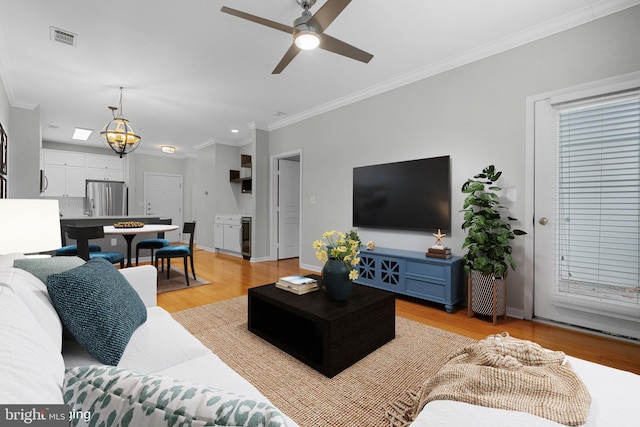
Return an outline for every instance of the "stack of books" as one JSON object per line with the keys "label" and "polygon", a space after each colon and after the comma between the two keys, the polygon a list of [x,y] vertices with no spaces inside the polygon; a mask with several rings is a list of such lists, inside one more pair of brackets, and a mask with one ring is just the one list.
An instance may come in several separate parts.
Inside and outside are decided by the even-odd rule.
{"label": "stack of books", "polygon": [[299,295],[305,294],[319,289],[318,283],[316,279],[298,275],[294,275],[290,276],[279,278],[275,285],[277,287]]}
{"label": "stack of books", "polygon": [[430,248],[429,248],[426,254],[427,257],[432,257],[436,258],[447,259],[452,257],[451,249],[450,248],[442,247],[432,247]]}

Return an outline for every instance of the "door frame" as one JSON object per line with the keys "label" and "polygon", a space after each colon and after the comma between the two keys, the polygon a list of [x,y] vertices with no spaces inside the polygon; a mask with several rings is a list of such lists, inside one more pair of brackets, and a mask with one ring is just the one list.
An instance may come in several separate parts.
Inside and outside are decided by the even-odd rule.
{"label": "door frame", "polygon": [[587,98],[601,95],[602,93],[628,90],[638,86],[638,79],[640,79],[640,72],[634,72],[612,77],[526,97],[525,121],[525,195],[525,231],[533,236],[529,239],[525,239],[524,249],[525,259],[523,277],[524,275],[524,318],[530,320],[534,317],[534,304],[535,280],[534,274],[535,266],[535,248],[533,234],[535,230],[536,217],[535,208],[535,103],[547,99],[551,99],[556,103],[574,98],[578,92],[580,97]]}
{"label": "door frame", "polygon": [[269,204],[270,208],[269,212],[270,218],[270,259],[278,261],[278,217],[277,219],[278,199],[276,196],[278,193],[278,160],[285,159],[293,157],[299,157],[300,161],[300,181],[299,185],[300,199],[299,244],[300,251],[302,247],[302,224],[303,220],[302,209],[303,179],[303,156],[302,149],[293,150],[291,151],[270,155],[270,183],[271,187]]}

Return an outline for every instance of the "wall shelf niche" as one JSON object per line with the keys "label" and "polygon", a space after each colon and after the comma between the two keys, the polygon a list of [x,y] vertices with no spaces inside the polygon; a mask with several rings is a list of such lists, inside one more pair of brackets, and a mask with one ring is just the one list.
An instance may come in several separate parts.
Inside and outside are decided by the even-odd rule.
{"label": "wall shelf niche", "polygon": [[241,177],[240,170],[229,170],[229,176],[230,182],[235,183],[239,183],[241,188],[241,193],[252,193],[252,185],[251,168],[252,166],[251,155],[241,154],[241,168],[249,169],[249,176],[245,176]]}

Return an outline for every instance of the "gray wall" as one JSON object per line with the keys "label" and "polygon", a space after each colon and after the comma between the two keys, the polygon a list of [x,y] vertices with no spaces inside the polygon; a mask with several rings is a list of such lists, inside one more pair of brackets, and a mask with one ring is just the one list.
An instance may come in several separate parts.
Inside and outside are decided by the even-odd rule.
{"label": "gray wall", "polygon": [[[245,194],[239,193],[238,199],[239,207],[238,213],[243,214],[252,214],[254,210],[253,205],[253,193],[249,194]],[[239,147],[239,155],[245,154],[252,156],[252,162],[255,155],[255,143],[251,142],[246,144]],[[249,173],[249,171],[241,169],[241,173]],[[237,159],[238,165],[239,165],[241,159]]]}
{"label": "gray wall", "polygon": [[69,150],[78,152],[95,154],[106,155],[115,155],[113,151],[105,146],[91,146],[80,144],[71,144],[45,140],[42,143],[42,148],[68,151]]}
{"label": "gray wall", "polygon": [[259,129],[255,129],[255,143],[253,160],[253,175],[252,179],[253,197],[252,240],[252,259],[268,259],[270,255],[269,235],[270,225],[269,221],[270,217],[270,213],[269,196],[270,192],[269,179],[269,157],[270,137],[269,132]]}
{"label": "gray wall", "polygon": [[197,157],[193,162],[194,166],[194,180],[192,186],[193,199],[192,203],[196,212],[194,217],[197,221],[197,229],[198,246],[214,250],[214,241],[215,215],[222,214],[236,214],[240,212],[240,200],[247,195],[241,195],[239,184],[229,182],[229,169],[240,170],[240,151],[238,147],[221,144],[215,144],[198,150]]}
{"label": "gray wall", "polygon": [[9,131],[8,126],[10,119],[10,112],[11,108],[5,88],[3,82],[0,86],[0,121],[5,129],[9,137]]}
{"label": "gray wall", "polygon": [[9,138],[8,151],[8,193],[10,198],[22,198],[27,199],[39,197],[40,183],[39,177],[41,140],[40,127],[40,110],[39,106],[33,109],[15,108],[10,108],[10,118],[8,127],[5,125]]}
{"label": "gray wall", "polygon": [[[268,169],[269,156],[301,149],[302,153],[302,204],[301,265],[319,268],[311,243],[327,230],[351,228],[351,179],[352,167],[450,154],[452,163],[453,232],[444,239],[456,254],[462,254],[461,208],[463,198],[459,191],[463,182],[491,163],[503,171],[502,186],[514,189],[518,199],[506,205],[523,227],[525,201],[533,197],[525,192],[525,100],[526,96],[640,70],[640,59],[637,42],[640,38],[640,5],[576,28],[370,98],[271,132],[257,130],[251,146],[239,149],[218,144],[198,150],[197,158],[184,160],[136,154],[130,155],[129,174],[135,210],[142,200],[142,178],[145,170],[184,174],[184,219],[198,219],[198,245],[213,248],[213,220],[217,213],[254,213],[254,257],[260,258],[268,254],[269,200]],[[36,180],[39,166],[39,112],[8,107],[7,94],[0,89],[0,121],[7,123],[10,142],[10,188],[17,193],[11,197],[33,197],[31,179]],[[435,242],[432,234],[360,230],[363,241],[374,240],[380,246],[398,247],[422,251]],[[231,191],[226,161],[239,162],[240,150],[254,155],[254,191],[249,202]],[[523,306],[523,278],[520,270],[510,274],[509,307],[521,310]],[[524,263],[523,242],[529,235],[516,242],[515,260],[521,267]],[[24,185],[14,187],[12,183],[26,179]]]}
{"label": "gray wall", "polygon": [[[184,175],[185,171],[186,163],[184,159],[176,159],[168,156],[148,155],[135,152],[126,156],[128,161],[129,180],[128,180],[130,204],[129,211],[129,215],[145,215],[144,202],[144,173],[149,172],[177,175]],[[183,206],[185,205],[184,199],[188,192],[183,189]],[[186,219],[183,208],[183,220],[187,220]],[[183,187],[184,185],[184,176],[183,178]]]}
{"label": "gray wall", "polygon": [[[452,233],[444,241],[459,256],[464,235],[460,228],[463,197],[459,191],[464,181],[491,163],[504,172],[501,187],[515,189],[516,201],[506,204],[512,216],[520,219],[519,228],[525,227],[524,201],[534,196],[525,192],[525,101],[527,96],[639,70],[640,7],[635,7],[573,29],[367,99],[277,130],[270,132],[270,155],[302,149],[302,174],[303,188],[302,211],[301,264],[320,268],[311,245],[324,231],[333,229],[350,230],[352,214],[352,167],[444,155],[451,155],[452,177]],[[363,241],[374,240],[377,245],[423,251],[436,240],[430,233],[409,233],[363,229],[360,233]],[[521,311],[524,305],[522,268],[509,274],[509,307]],[[524,240],[533,238],[530,234],[515,242],[515,260],[521,267],[524,262]],[[311,205],[311,197],[315,197],[316,203]]]}

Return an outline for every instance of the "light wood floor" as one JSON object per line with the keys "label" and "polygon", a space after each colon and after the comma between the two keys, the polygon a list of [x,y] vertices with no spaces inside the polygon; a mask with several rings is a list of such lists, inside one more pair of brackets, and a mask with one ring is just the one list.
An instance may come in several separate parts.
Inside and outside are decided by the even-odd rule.
{"label": "light wood floor", "polygon": [[[489,335],[506,331],[514,337],[534,341],[547,348],[563,351],[572,356],[640,374],[640,343],[636,344],[578,332],[541,323],[510,318],[500,319],[497,326],[493,326],[490,319],[467,317],[466,308],[459,308],[451,314],[446,313],[443,306],[400,296],[396,300],[396,314],[432,326],[477,339],[481,339]],[[158,305],[170,312],[174,312],[239,296],[246,295],[249,288],[273,282],[279,277],[292,274],[308,274],[314,272],[298,268],[298,258],[283,261],[252,263],[237,257],[200,250],[196,250],[194,259],[197,276],[211,282],[211,284],[187,289],[158,294]]]}

